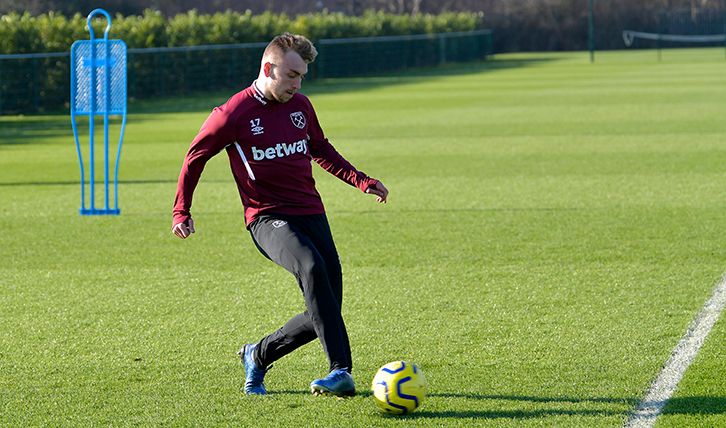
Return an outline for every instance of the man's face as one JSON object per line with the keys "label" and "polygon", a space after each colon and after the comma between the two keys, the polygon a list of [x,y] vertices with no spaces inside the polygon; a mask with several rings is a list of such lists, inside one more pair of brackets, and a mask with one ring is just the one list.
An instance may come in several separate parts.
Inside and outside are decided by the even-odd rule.
{"label": "man's face", "polygon": [[271,64],[269,77],[270,81],[269,87],[270,93],[276,100],[282,103],[289,101],[296,91],[300,90],[302,79],[309,69],[307,64],[295,51],[290,51],[281,58],[277,64]]}

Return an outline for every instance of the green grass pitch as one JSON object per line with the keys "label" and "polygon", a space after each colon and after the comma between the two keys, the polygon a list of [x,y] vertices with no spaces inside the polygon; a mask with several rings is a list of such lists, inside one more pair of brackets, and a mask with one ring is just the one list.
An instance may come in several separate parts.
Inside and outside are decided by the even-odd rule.
{"label": "green grass pitch", "polygon": [[[0,427],[168,426],[345,427],[621,427],[726,271],[726,64],[723,49],[666,50],[660,63],[654,51],[598,52],[593,65],[586,53],[498,55],[486,62],[382,76],[306,83],[302,91],[311,97],[329,139],[348,160],[390,188],[389,204],[383,205],[315,167],[317,177],[344,267],[344,312],[353,348],[358,396],[344,401],[311,396],[309,382],[326,374],[327,363],[317,341],[276,363],[266,379],[270,397],[247,397],[240,391],[245,375],[235,351],[269,333],[302,309],[302,299],[292,276],[258,254],[244,227],[241,206],[224,153],[211,160],[196,192],[193,211],[198,233],[184,242],[171,234],[171,209],[183,155],[210,110],[232,93],[132,103],[121,157],[119,195],[120,217],[81,217],[78,161],[68,115],[0,117]],[[726,330],[720,319],[655,426],[726,426]],[[368,390],[376,369],[399,358],[417,364],[426,374],[430,390],[421,408],[409,416],[389,417],[378,410]]]}

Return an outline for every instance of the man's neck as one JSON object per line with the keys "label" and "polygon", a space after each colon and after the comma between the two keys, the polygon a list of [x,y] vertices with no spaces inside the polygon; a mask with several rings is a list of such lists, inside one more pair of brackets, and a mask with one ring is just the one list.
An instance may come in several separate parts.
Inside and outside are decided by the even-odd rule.
{"label": "man's neck", "polygon": [[253,83],[254,87],[258,92],[260,94],[266,99],[269,101],[274,101],[274,99],[269,92],[266,85],[264,83],[260,83],[258,77]]}

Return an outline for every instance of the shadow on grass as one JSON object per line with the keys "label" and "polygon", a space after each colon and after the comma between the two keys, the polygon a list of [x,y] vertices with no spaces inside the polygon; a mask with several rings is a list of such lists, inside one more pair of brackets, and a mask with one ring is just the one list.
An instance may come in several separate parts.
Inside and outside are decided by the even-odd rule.
{"label": "shadow on grass", "polygon": [[[367,91],[392,86],[398,86],[456,76],[480,74],[498,70],[529,67],[557,60],[557,56],[549,56],[545,58],[540,57],[499,60],[495,59],[465,63],[443,65],[438,67],[411,69],[375,75],[366,75],[354,77],[313,80],[306,82],[301,92],[306,95]],[[44,144],[65,144],[74,142],[69,111],[60,111],[35,115],[0,117],[0,150],[15,145]],[[154,113],[179,113],[190,112],[209,113],[214,108],[224,103],[233,95],[245,87],[230,90],[171,96],[130,101],[128,105],[127,130],[138,124],[155,121]],[[109,140],[112,147],[116,147],[121,120],[120,116],[113,116],[110,125],[114,137]],[[80,115],[77,119],[79,136],[86,138],[88,134],[88,118]],[[103,129],[103,120],[99,115],[96,119],[97,132]]]}
{"label": "shadow on grass", "polygon": [[426,396],[435,397],[442,397],[461,398],[477,400],[505,400],[526,402],[547,403],[600,403],[617,404],[631,406],[638,404],[638,400],[634,399],[618,398],[585,398],[555,397],[557,398],[547,397],[519,396],[495,395],[467,394],[449,393],[433,393]]}
{"label": "shadow on grass", "polygon": [[667,404],[662,414],[665,415],[718,415],[722,414],[726,415],[726,397],[711,397],[697,396],[695,397],[687,397],[671,398]]}
{"label": "shadow on grass", "polygon": [[[575,416],[603,416],[626,415],[628,411],[588,409],[575,410],[554,408],[550,409],[526,410],[452,410],[434,411],[426,410],[425,407],[412,413],[404,415],[392,415],[380,412],[382,418],[412,419],[443,418],[468,419],[527,419],[538,418],[556,415]],[[489,401],[508,401],[519,402],[560,404],[564,403],[575,404],[586,403],[619,405],[629,409],[633,408],[639,401],[634,399],[608,398],[575,398],[559,397],[555,398],[541,397],[450,393],[429,393],[426,397],[454,398],[484,402]],[[296,391],[287,390],[283,391],[270,391],[271,394],[310,395],[309,391]],[[366,398],[372,395],[372,391],[358,391],[357,396]]]}
{"label": "shadow on grass", "polygon": [[307,95],[324,94],[343,92],[364,91],[391,86],[396,86],[417,83],[423,80],[430,81],[453,76],[461,76],[486,73],[498,70],[522,68],[534,66],[558,60],[556,56],[544,58],[525,58],[509,60],[501,60],[493,59],[466,63],[448,64],[437,67],[404,70],[375,75],[375,74],[344,78],[322,79],[307,83],[301,91]]}
{"label": "shadow on grass", "polygon": [[[553,408],[549,409],[525,410],[467,410],[427,411],[425,408],[402,417],[415,419],[420,418],[450,418],[473,419],[527,419],[538,418],[556,415],[575,416],[604,416],[625,415],[625,412],[616,410],[582,409],[577,410]],[[471,400],[487,401],[492,400],[500,401],[502,400],[519,402],[540,403],[561,403],[578,404],[582,403],[611,404],[624,406],[631,408],[637,404],[637,400],[633,399],[607,398],[577,398],[559,397],[555,398],[545,397],[519,396],[491,395],[444,393],[427,394],[428,397],[461,398]]]}
{"label": "shadow on grass", "polygon": [[[80,186],[80,177],[78,180],[70,181],[50,181],[42,182],[44,181],[29,182],[0,182],[0,187],[21,186],[59,186],[76,185]],[[176,184],[178,179],[160,179],[158,180],[119,180],[117,184],[122,185],[147,184]],[[208,183],[228,183],[232,180],[213,180],[204,180]],[[104,185],[103,181],[95,181],[96,186],[102,186]],[[113,180],[110,178],[109,186],[113,186]],[[86,180],[86,186],[88,186],[88,182]]]}
{"label": "shadow on grass", "polygon": [[[501,60],[494,59],[464,63],[446,64],[441,66],[415,69],[410,69],[380,74],[374,74],[351,77],[331,78],[305,81],[300,92],[308,96],[319,94],[332,94],[336,93],[365,91],[392,86],[397,86],[421,82],[423,80],[429,81],[452,76],[460,76],[484,73],[498,70],[529,67],[557,60],[556,55],[545,58],[528,58]],[[146,99],[135,101],[129,108],[129,112],[141,114],[156,113],[209,112],[215,107],[225,102],[233,95],[245,87],[234,90]]]}
{"label": "shadow on grass", "polygon": [[[429,411],[424,408],[406,415],[391,415],[381,412],[381,417],[420,419],[425,418],[493,419],[527,419],[538,418],[556,415],[573,416],[613,416],[620,415],[625,416],[629,411],[586,409],[575,410],[569,409],[507,410],[460,410]],[[507,401],[535,403],[570,404],[605,404],[621,406],[627,409],[634,409],[639,403],[638,399],[597,397],[591,398],[516,396],[449,393],[430,393],[426,397],[456,398],[479,401]],[[726,397],[687,397],[671,399],[662,414],[681,415],[715,415],[726,414]],[[292,390],[276,391],[272,390],[270,394],[310,395],[310,391],[300,390]],[[358,391],[357,396],[366,398],[372,396],[372,391]]]}
{"label": "shadow on grass", "polygon": [[569,410],[554,409],[550,410],[518,411],[520,410],[507,411],[432,411],[420,410],[407,415],[396,416],[383,414],[383,417],[393,417],[414,419],[431,418],[446,418],[469,419],[531,419],[557,415],[572,416],[608,416],[623,415],[623,412],[614,411],[592,410]]}
{"label": "shadow on grass", "polygon": [[[480,410],[444,411],[428,411],[423,409],[402,417],[409,418],[429,418],[496,419],[524,419],[537,418],[555,415],[576,416],[606,416],[625,415],[627,411],[588,409],[575,410],[565,409],[511,410]],[[578,404],[582,403],[611,404],[633,409],[639,404],[639,400],[622,398],[574,398],[560,397],[554,398],[540,397],[492,395],[441,393],[439,394],[427,394],[431,397],[450,397],[484,401],[489,400],[503,400],[536,403],[565,403]],[[726,397],[698,397],[671,398],[662,415],[721,415],[726,414]]]}
{"label": "shadow on grass", "polygon": [[[0,150],[13,146],[22,145],[48,145],[75,146],[75,140],[71,121],[69,113],[60,113],[56,114],[46,114],[35,116],[0,117]],[[109,122],[109,146],[114,154],[118,144],[118,140],[121,127],[122,119],[120,115],[112,115]],[[87,116],[79,116],[76,121],[79,137],[84,148],[88,146],[89,128],[89,121]],[[103,143],[103,119],[100,115],[95,118],[95,141],[97,148]],[[134,122],[134,118],[130,115],[127,120],[127,127]]]}
{"label": "shadow on grass", "polygon": [[8,146],[37,143],[41,140],[60,140],[69,135],[73,140],[71,123],[68,115],[59,115],[48,116],[36,116],[14,117],[9,120],[0,120],[0,149]]}

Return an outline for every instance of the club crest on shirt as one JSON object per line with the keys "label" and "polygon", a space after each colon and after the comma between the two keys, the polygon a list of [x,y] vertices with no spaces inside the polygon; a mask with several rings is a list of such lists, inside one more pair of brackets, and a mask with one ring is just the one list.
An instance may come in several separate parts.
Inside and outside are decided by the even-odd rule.
{"label": "club crest on shirt", "polygon": [[306,119],[303,113],[299,111],[295,112],[290,114],[290,115],[292,122],[297,128],[302,129],[306,126]]}

